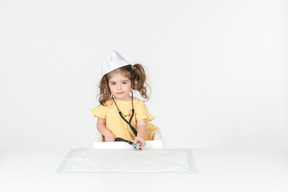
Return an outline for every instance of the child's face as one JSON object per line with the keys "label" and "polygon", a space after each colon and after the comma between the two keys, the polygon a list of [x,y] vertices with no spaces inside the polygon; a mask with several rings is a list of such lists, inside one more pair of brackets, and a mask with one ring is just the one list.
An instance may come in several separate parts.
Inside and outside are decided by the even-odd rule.
{"label": "child's face", "polygon": [[108,80],[110,90],[112,94],[116,99],[116,100],[123,101],[129,101],[130,99],[130,95],[129,95],[131,88],[131,81],[125,76],[123,72],[119,71],[114,71],[108,76],[110,76],[109,81]]}

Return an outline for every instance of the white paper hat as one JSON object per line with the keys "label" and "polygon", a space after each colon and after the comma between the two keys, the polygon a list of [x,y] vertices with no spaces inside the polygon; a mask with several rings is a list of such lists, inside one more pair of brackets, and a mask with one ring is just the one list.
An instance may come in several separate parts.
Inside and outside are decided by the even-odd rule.
{"label": "white paper hat", "polygon": [[130,64],[118,53],[116,51],[112,51],[108,57],[107,57],[103,63],[102,70],[102,76],[103,76],[108,73],[114,70],[119,68]]}

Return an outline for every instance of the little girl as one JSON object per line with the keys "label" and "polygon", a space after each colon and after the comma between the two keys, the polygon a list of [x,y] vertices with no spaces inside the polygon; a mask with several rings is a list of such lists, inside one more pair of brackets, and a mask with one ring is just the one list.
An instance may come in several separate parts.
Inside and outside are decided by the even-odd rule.
{"label": "little girl", "polygon": [[149,122],[155,118],[149,114],[144,102],[140,99],[133,97],[133,90],[138,91],[144,99],[148,99],[146,83],[146,75],[143,67],[139,64],[131,65],[120,55],[117,52],[113,51],[106,59],[103,64],[103,70],[102,77],[99,88],[100,88],[99,100],[100,106],[97,108],[92,109],[93,116],[97,117],[97,129],[102,135],[105,142],[113,142],[117,138],[122,138],[129,141],[134,141],[134,144],[140,141],[140,148],[145,147],[145,140],[153,140],[155,133],[160,129]]}

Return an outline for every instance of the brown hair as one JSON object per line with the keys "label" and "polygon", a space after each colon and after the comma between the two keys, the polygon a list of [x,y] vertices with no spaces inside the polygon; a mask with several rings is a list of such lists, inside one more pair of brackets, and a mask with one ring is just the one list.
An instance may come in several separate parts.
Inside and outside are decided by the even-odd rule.
{"label": "brown hair", "polygon": [[124,73],[127,78],[131,81],[131,89],[134,90],[138,91],[140,93],[142,97],[148,100],[149,96],[147,94],[147,88],[151,89],[149,85],[146,82],[146,74],[144,69],[142,65],[140,64],[136,64],[132,65],[127,65],[117,69],[103,76],[100,82],[99,89],[100,87],[99,102],[102,105],[111,98],[111,94],[108,83],[111,76],[111,73],[115,71],[120,71]]}

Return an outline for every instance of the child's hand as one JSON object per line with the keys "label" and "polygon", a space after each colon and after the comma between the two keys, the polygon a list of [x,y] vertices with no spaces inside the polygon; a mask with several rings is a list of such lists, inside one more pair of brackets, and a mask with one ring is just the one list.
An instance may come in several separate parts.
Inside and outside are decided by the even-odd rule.
{"label": "child's hand", "polygon": [[103,134],[103,135],[105,139],[105,142],[114,142],[116,137],[112,132],[108,131]]}
{"label": "child's hand", "polygon": [[141,145],[140,146],[141,149],[145,147],[146,143],[145,145],[145,141],[144,138],[140,137],[137,136],[134,141],[134,144],[138,143],[139,141]]}

